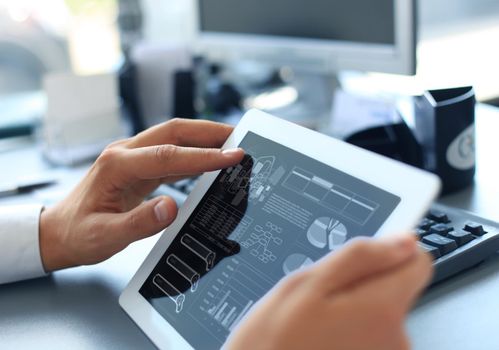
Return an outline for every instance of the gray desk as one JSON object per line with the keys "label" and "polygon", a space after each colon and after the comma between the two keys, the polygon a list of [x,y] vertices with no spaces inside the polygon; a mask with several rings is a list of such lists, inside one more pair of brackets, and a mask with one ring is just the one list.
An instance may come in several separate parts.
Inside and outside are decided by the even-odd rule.
{"label": "gray desk", "polygon": [[[83,267],[57,272],[46,278],[0,286],[0,347],[16,349],[25,348],[78,349],[101,348],[138,348],[145,349],[154,347],[118,306],[118,296],[156,241],[157,236],[134,244],[107,261],[95,266]],[[496,331],[499,323],[499,258],[492,258],[479,266],[437,286],[427,293],[409,317],[408,328],[415,349],[499,349],[499,336]],[[474,187],[443,199],[444,203],[471,210],[489,218],[499,221],[499,186],[495,167],[496,153],[499,149],[499,109],[480,105],[477,117],[478,141],[478,166],[477,181]],[[16,178],[20,174],[28,174],[41,171],[59,176],[63,179],[59,189],[50,189],[34,197],[50,201],[51,196],[55,198],[77,182],[84,172],[86,167],[69,170],[49,168],[31,146],[25,146],[9,152],[2,152],[0,146],[0,181]],[[30,196],[9,201],[1,200],[0,204],[33,200]]]}

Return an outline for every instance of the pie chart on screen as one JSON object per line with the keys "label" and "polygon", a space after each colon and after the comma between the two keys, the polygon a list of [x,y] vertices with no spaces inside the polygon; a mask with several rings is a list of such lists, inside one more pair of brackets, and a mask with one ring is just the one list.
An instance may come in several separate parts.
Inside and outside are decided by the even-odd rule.
{"label": "pie chart on screen", "polygon": [[313,264],[313,260],[303,254],[295,253],[296,254],[292,254],[286,258],[283,264],[283,270],[285,274],[286,275],[287,275],[294,271],[310,265]]}
{"label": "pie chart on screen", "polygon": [[307,232],[307,238],[310,244],[321,249],[327,247],[331,250],[335,250],[342,246],[347,239],[348,232],[344,224],[342,224],[339,220],[328,217],[320,217],[312,223]]}

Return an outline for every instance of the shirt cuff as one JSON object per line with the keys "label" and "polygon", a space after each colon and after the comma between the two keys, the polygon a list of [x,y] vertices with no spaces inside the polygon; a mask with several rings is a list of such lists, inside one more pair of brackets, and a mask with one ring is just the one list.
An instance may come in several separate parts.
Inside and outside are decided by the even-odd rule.
{"label": "shirt cuff", "polygon": [[39,277],[46,275],[41,258],[39,242],[39,230],[40,214],[43,207],[40,205],[25,205],[21,206],[16,206],[0,207],[0,284]]}

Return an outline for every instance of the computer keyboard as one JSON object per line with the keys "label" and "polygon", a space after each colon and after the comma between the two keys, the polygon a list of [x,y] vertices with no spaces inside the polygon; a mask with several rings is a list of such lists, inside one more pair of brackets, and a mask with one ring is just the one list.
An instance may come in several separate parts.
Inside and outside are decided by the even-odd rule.
{"label": "computer keyboard", "polygon": [[438,282],[457,273],[475,265],[499,250],[499,223],[480,217],[466,211],[435,203],[425,218],[421,221],[416,233],[419,238],[419,245],[433,256],[434,260],[435,272],[433,283]]}
{"label": "computer keyboard", "polygon": [[[435,270],[432,285],[473,266],[477,264],[499,250],[499,223],[480,217],[466,211],[435,203],[429,212],[416,229],[420,247],[432,255],[434,259]],[[183,203],[196,184],[197,178],[189,178],[170,185],[161,186],[155,194],[169,195],[176,200],[179,205]]]}

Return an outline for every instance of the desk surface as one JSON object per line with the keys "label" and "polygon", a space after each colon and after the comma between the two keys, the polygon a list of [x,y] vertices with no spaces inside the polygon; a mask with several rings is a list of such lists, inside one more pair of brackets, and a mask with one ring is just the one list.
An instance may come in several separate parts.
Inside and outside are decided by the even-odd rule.
{"label": "desk surface", "polygon": [[[75,268],[57,272],[45,278],[0,286],[0,342],[3,348],[70,348],[74,350],[94,348],[142,348],[155,348],[120,308],[118,304],[118,296],[159,237],[152,237],[132,245],[106,262],[93,266]],[[493,257],[480,265],[431,289],[412,312],[408,320],[408,330],[415,349],[456,349],[499,348],[499,337],[493,337],[499,323],[499,297],[499,258]],[[499,139],[496,134],[499,129],[499,109],[479,105],[477,115],[477,169],[476,183],[472,188],[442,199],[443,203],[470,210],[488,218],[499,221],[499,188],[495,166],[495,153],[499,148]],[[0,163],[2,167],[0,182],[11,180],[22,174],[41,172],[63,178],[59,187],[41,192],[34,198],[48,202],[59,196],[76,183],[85,171],[85,167],[68,170],[48,167],[32,147],[27,146],[9,152],[0,150]],[[15,199],[0,201],[1,205],[34,199],[20,197]],[[6,164],[16,164],[16,168],[9,168]]]}

